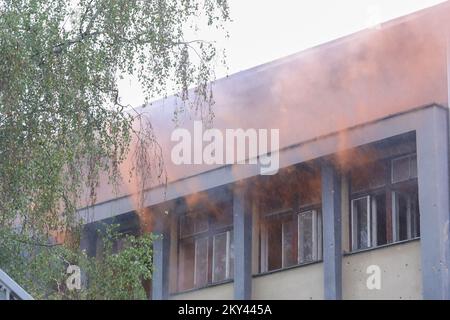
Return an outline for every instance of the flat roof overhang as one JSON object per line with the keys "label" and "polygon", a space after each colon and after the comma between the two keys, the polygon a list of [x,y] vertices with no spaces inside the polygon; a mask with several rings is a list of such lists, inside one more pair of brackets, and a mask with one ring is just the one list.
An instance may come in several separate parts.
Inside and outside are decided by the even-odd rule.
{"label": "flat roof overhang", "polygon": [[[279,165],[280,169],[301,163],[328,156],[347,150],[417,130],[428,122],[424,120],[439,112],[438,116],[448,117],[448,108],[437,104],[433,103],[400,113],[390,115],[365,123],[356,125],[352,127],[298,143],[279,150]],[[238,164],[224,166],[199,174],[187,177],[170,183],[166,186],[161,186],[145,191],[144,202],[144,207],[149,207],[182,197],[216,188],[259,175],[260,171],[260,165]],[[93,206],[83,208],[78,211],[79,215],[87,222],[95,222],[136,210],[133,200],[133,195],[128,195],[97,204]]]}

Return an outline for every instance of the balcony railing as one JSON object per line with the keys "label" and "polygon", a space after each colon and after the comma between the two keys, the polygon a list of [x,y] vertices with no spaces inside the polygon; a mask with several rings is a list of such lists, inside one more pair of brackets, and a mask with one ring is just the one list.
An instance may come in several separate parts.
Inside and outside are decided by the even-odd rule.
{"label": "balcony railing", "polygon": [[33,300],[32,296],[30,295],[20,286],[11,278],[3,271],[0,268],[0,300]]}

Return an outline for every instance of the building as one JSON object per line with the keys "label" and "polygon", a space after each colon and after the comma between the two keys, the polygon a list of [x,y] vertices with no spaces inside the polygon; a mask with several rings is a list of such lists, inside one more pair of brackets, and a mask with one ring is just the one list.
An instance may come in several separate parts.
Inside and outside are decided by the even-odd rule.
{"label": "building", "polygon": [[[141,219],[151,219],[154,232],[164,235],[154,245],[154,274],[152,286],[152,299],[450,299],[449,189],[448,59],[450,4],[439,5],[300,53],[218,80],[215,85],[215,128],[264,128],[280,130],[279,171],[275,176],[261,176],[256,165],[176,165],[167,160],[168,186],[150,185],[146,193],[147,217],[137,216],[132,184],[126,184],[116,197],[105,183],[99,190],[98,203],[92,207],[79,209],[81,214],[90,216],[84,243],[90,254],[95,254],[96,240],[94,231],[97,222],[114,218],[123,225],[123,232],[134,232]],[[164,158],[170,160],[170,122],[176,98],[172,97],[149,107],[156,134],[164,148]],[[192,130],[192,121],[186,118],[182,126]]]}

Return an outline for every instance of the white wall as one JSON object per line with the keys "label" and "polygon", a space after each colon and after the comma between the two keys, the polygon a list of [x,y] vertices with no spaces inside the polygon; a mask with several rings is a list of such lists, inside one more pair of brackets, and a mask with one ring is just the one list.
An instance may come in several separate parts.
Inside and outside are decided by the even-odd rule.
{"label": "white wall", "polygon": [[259,299],[263,300],[270,299],[285,299],[298,300],[323,299],[323,263],[317,263],[287,270],[256,277],[253,278],[253,299]]}
{"label": "white wall", "polygon": [[217,285],[201,289],[195,290],[189,292],[172,295],[169,299],[172,300],[218,300],[222,299],[227,300],[232,300],[234,295],[234,288],[233,283],[225,283],[227,284]]}
{"label": "white wall", "polygon": [[[420,255],[420,241],[413,241],[368,251],[350,255],[343,258],[343,299],[387,299],[391,300],[406,299],[422,299],[422,283]],[[368,265],[378,265],[381,270],[381,290],[368,290],[366,283],[369,276],[366,272]]]}

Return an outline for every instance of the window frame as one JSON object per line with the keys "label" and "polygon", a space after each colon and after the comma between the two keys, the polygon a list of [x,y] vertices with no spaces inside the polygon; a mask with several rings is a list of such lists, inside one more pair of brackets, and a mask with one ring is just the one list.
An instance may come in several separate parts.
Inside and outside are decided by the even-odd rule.
{"label": "window frame", "polygon": [[[297,265],[307,264],[313,262],[321,261],[323,256],[323,226],[322,219],[323,219],[322,215],[321,208],[315,208],[308,210],[304,210],[297,213],[297,222],[298,226],[297,228],[298,232],[297,259]],[[313,240],[312,245],[312,256],[313,256],[311,261],[306,261],[300,262],[300,250],[301,249],[300,242],[301,233],[300,232],[300,215],[310,213],[312,214],[312,236]]]}
{"label": "window frame", "polygon": [[[323,228],[321,204],[319,203],[303,205],[292,208],[277,210],[262,215],[261,219],[260,242],[259,252],[260,256],[260,264],[259,273],[262,274],[288,269],[294,267],[305,265],[322,261],[323,257]],[[301,235],[300,228],[300,215],[305,214],[310,212],[312,213],[313,225],[312,235],[313,239],[313,259],[310,261],[300,262],[300,239]],[[269,262],[268,225],[274,220],[280,222],[282,231],[281,238],[281,267],[273,270],[269,270]],[[297,260],[295,264],[290,266],[285,266],[284,231],[283,222],[294,218],[297,232]]]}
{"label": "window frame", "polygon": [[[371,208],[372,204],[372,198],[371,194],[366,194],[368,195],[358,197],[351,200],[350,204],[351,206],[351,213],[350,222],[352,227],[351,230],[351,245],[352,251],[360,250],[365,249],[372,247],[372,232],[373,234],[372,212]],[[357,201],[361,200],[366,198],[367,204],[366,222],[367,226],[367,248],[357,248],[358,243],[357,242],[358,237],[357,236],[358,230],[354,226],[357,225],[354,208],[355,210],[354,203]]]}
{"label": "window frame", "polygon": [[[190,211],[180,215],[177,219],[177,242],[176,247],[177,263],[176,292],[182,292],[204,288],[215,284],[232,280],[234,275],[229,274],[229,277],[224,280],[216,281],[213,280],[214,274],[213,264],[214,258],[214,240],[215,236],[225,233],[227,233],[227,255],[231,253],[229,246],[231,242],[229,240],[230,236],[229,234],[233,232],[233,216],[231,211],[225,212],[232,209],[230,208],[226,208],[224,214],[229,214],[231,217],[231,222],[226,225],[222,225],[218,226],[213,214],[208,214],[207,210]],[[194,255],[193,286],[189,288],[181,288],[181,272],[179,272],[181,263],[180,258],[180,248],[185,241],[194,241]],[[203,239],[207,239],[207,280],[205,285],[197,285],[196,273],[197,261],[196,257],[197,241]],[[208,227],[206,231],[196,232],[194,230],[192,234],[187,235],[183,235],[182,230],[182,221],[186,216],[191,214],[206,215]],[[226,264],[229,264],[228,259]]]}
{"label": "window frame", "polygon": [[[211,261],[212,267],[212,283],[216,283],[232,279],[233,278],[231,274],[231,235],[233,232],[233,230],[229,230],[213,235],[212,240],[213,238],[212,247],[212,257]],[[215,275],[214,271],[215,269],[215,251],[216,247],[215,243],[217,235],[218,236],[222,235],[225,234],[226,236],[226,248],[225,252],[226,260],[226,264],[225,279],[217,280],[214,279]],[[233,240],[234,242],[234,238],[233,236]]]}

